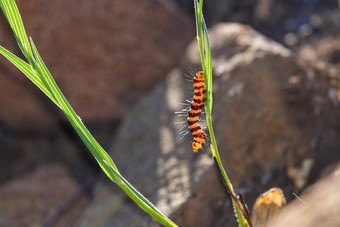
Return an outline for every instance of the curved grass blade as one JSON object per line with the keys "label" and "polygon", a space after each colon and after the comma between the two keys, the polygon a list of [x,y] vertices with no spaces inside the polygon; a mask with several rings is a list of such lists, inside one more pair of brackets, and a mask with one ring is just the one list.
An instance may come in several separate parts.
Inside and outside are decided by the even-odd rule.
{"label": "curved grass blade", "polygon": [[[161,223],[162,225],[167,226],[178,226],[174,223],[164,215],[148,200],[140,193],[124,178],[118,173],[117,174],[117,175],[122,183],[124,183],[119,186],[123,187],[127,187],[125,188],[128,189],[123,191],[127,191],[128,196],[134,201],[148,213]],[[111,168],[112,171],[116,172],[116,170],[108,163],[104,160],[104,162],[107,166]],[[162,218],[165,217],[166,219]]]}
{"label": "curved grass blade", "polygon": [[42,59],[32,39],[29,42],[18,10],[14,0],[0,0],[0,6],[4,13],[12,28],[18,44],[25,57],[29,60],[29,65],[25,62],[5,49],[3,48],[0,49],[1,53],[25,74],[29,78],[58,106],[62,109],[71,124],[97,161],[100,166],[110,179],[116,183],[144,210],[162,224],[166,226],[177,226],[172,221],[165,216],[154,206],[128,182],[121,176],[117,168],[110,157],[89,132],[79,117],[75,112],[66,99],[55,82],[52,76]]}
{"label": "curved grass blade", "polygon": [[207,106],[209,109],[211,113],[212,109],[212,100],[213,102],[212,93],[212,68],[211,51],[209,42],[208,33],[204,17],[202,19],[204,32],[205,48],[205,52],[204,50],[205,56],[206,71],[205,73],[206,77],[207,93],[208,98],[207,99]]}
{"label": "curved grass blade", "polygon": [[0,5],[4,14],[12,29],[15,37],[19,46],[19,47],[24,55],[28,60],[31,65],[33,58],[33,56],[32,51],[26,33],[18,8],[14,0],[1,0]]}
{"label": "curved grass blade", "polygon": [[59,104],[58,104],[53,96],[49,90],[47,89],[46,88],[40,78],[32,68],[31,66],[24,61],[1,46],[0,47],[0,53],[12,63],[23,73],[44,93],[60,108]]}
{"label": "curved grass blade", "polygon": [[53,78],[42,59],[37,49],[32,40],[31,39],[31,43],[34,54],[34,56],[37,60],[34,66],[40,73],[45,83],[50,89],[54,96],[72,125],[78,134],[94,156],[107,175],[112,178],[113,181],[116,181],[116,176],[112,176],[109,172],[106,166],[102,160],[104,159],[114,167],[118,172],[117,168],[109,156],[93,137],[84,125],[78,115],[74,111],[58,87]]}

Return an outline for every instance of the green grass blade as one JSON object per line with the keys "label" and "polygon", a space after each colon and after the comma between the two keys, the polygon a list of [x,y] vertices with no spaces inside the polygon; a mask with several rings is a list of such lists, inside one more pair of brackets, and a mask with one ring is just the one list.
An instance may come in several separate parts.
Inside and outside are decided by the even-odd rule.
{"label": "green grass blade", "polygon": [[[144,210],[158,221],[165,226],[178,226],[174,223],[164,215],[148,200],[140,193],[124,178],[118,173],[117,173],[122,183],[121,187],[125,187],[128,189],[129,193],[128,192],[129,197],[137,203]],[[104,160],[105,164],[110,167],[112,171],[116,172],[116,170],[108,163]],[[137,197],[138,199],[135,198]]]}
{"label": "green grass blade", "polygon": [[41,57],[33,41],[31,40],[32,49],[39,68],[42,74],[46,77],[45,80],[49,87],[51,87],[52,92],[57,93],[56,98],[62,107],[65,113],[70,120],[70,122],[96,159],[99,164],[107,175],[115,182],[142,208],[148,213],[161,223],[170,226],[177,226],[173,223],[165,216],[150,202],[141,194],[128,182],[121,176],[117,168],[110,157],[108,155],[94,139],[85,127],[80,120],[75,114],[72,108],[68,103],[65,98],[61,93]]}
{"label": "green grass blade", "polygon": [[199,31],[198,16],[198,9],[197,2],[198,1],[194,0],[194,6],[195,16],[196,28],[196,32],[198,35]]}
{"label": "green grass blade", "polygon": [[62,109],[69,121],[84,143],[88,148],[97,161],[100,166],[110,179],[112,180],[124,190],[127,195],[149,214],[165,226],[176,226],[172,221],[165,216],[150,202],[141,194],[127,181],[122,177],[114,163],[110,157],[94,138],[70,105],[60,90],[42,59],[32,39],[29,42],[22,22],[20,14],[14,0],[0,0],[0,6],[12,28],[14,34],[18,44],[24,55],[28,59],[29,65],[25,62],[5,49],[1,47],[0,52],[4,56],[17,67],[34,83],[58,106]]}
{"label": "green grass blade", "polygon": [[243,214],[241,210],[241,204],[237,199],[235,202],[234,198],[236,198],[232,185],[223,167],[218,150],[216,140],[214,133],[212,122],[212,105],[213,101],[212,92],[212,59],[207,27],[204,19],[202,10],[203,4],[203,0],[199,1],[199,5],[197,4],[197,0],[194,0],[195,16],[196,20],[197,32],[197,37],[202,65],[203,70],[205,75],[206,95],[206,102],[205,106],[206,114],[206,118],[209,130],[211,141],[211,150],[212,154],[215,159],[219,169],[231,195],[235,215],[237,220],[240,227],[245,227],[252,224],[249,219],[249,224],[246,218]]}
{"label": "green grass blade", "polygon": [[6,58],[13,64],[31,80],[37,87],[41,89],[41,91],[47,95],[55,104],[59,107],[55,99],[48,89],[44,86],[44,84],[34,70],[32,70],[31,66],[24,61],[1,46],[0,47],[0,54],[1,54]]}
{"label": "green grass blade", "polygon": [[202,9],[203,1],[200,1],[199,6],[198,8],[197,2],[198,1],[194,0],[195,15],[197,34],[197,39],[199,46],[200,55],[203,69],[203,72],[206,73],[206,64],[204,64],[205,60],[204,59],[204,52],[203,41],[202,28],[201,30],[202,24]]}
{"label": "green grass blade", "polygon": [[36,61],[36,65],[35,66],[40,73],[41,73],[41,77],[46,84],[49,88],[64,112],[67,117],[78,134],[89,149],[105,172],[109,177],[113,177],[112,181],[116,181],[117,178],[111,174],[110,175],[106,165],[101,161],[104,159],[118,170],[117,168],[109,156],[93,137],[84,125],[79,117],[75,112],[66,99],[60,90],[42,59],[32,39],[31,41],[32,47]]}
{"label": "green grass blade", "polygon": [[21,50],[24,55],[28,60],[30,64],[33,59],[31,48],[26,34],[24,26],[22,22],[21,16],[18,9],[16,4],[15,1],[11,0],[1,0],[0,5],[4,13],[6,18],[8,21],[13,31],[14,35]]}
{"label": "green grass blade", "polygon": [[206,69],[205,76],[206,74],[205,80],[206,78],[207,92],[207,106],[209,107],[210,113],[212,110],[212,99],[213,101],[212,94],[212,67],[211,52],[208,35],[208,32],[204,18],[203,19],[203,29],[205,44],[205,61]]}

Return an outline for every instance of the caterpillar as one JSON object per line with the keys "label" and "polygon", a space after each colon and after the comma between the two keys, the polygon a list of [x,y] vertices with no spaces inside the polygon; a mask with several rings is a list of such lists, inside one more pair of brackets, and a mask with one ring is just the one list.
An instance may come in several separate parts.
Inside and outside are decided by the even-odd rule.
{"label": "caterpillar", "polygon": [[192,148],[193,152],[196,152],[203,147],[201,145],[205,143],[206,134],[203,132],[201,127],[198,122],[199,120],[199,115],[200,115],[205,104],[205,93],[204,74],[203,72],[199,72],[195,75],[194,80],[194,96],[193,96],[190,108],[188,112],[188,116],[187,121],[189,126],[188,127],[194,138],[194,140],[192,144]]}

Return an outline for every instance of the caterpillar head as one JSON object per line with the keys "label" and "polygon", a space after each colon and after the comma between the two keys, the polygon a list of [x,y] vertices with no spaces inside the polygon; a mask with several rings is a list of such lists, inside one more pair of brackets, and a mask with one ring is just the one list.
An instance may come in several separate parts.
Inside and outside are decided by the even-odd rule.
{"label": "caterpillar head", "polygon": [[200,142],[194,141],[192,145],[192,148],[194,152],[196,152],[200,149],[202,148],[202,143]]}
{"label": "caterpillar head", "polygon": [[206,143],[205,142],[206,135],[202,130],[200,133],[196,134],[195,138],[194,139],[194,143],[193,141],[192,148],[195,153],[196,152],[200,149],[202,148],[202,144]]}

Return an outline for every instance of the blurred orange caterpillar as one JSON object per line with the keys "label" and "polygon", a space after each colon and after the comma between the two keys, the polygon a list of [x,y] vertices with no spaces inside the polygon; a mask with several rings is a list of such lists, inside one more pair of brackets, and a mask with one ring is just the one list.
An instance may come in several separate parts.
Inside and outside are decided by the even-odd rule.
{"label": "blurred orange caterpillar", "polygon": [[198,123],[199,119],[199,116],[201,113],[205,103],[205,93],[204,74],[203,72],[199,72],[195,75],[194,80],[194,95],[191,104],[191,108],[189,109],[187,121],[189,126],[189,130],[190,130],[194,138],[194,143],[193,141],[192,148],[194,152],[196,152],[203,147],[202,146],[205,142],[206,134],[202,131],[201,127]]}

